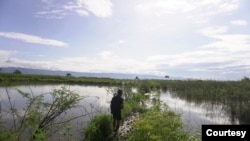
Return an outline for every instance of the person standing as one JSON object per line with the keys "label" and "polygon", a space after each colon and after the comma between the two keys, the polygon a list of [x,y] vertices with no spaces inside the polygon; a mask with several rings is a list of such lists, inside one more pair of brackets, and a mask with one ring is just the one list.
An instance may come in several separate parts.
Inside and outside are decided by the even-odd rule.
{"label": "person standing", "polygon": [[119,89],[117,92],[117,95],[116,95],[112,98],[110,106],[111,110],[111,113],[113,117],[113,128],[115,132],[118,131],[120,125],[121,117],[121,111],[123,107],[123,101],[124,101],[122,97],[122,95],[123,91]]}

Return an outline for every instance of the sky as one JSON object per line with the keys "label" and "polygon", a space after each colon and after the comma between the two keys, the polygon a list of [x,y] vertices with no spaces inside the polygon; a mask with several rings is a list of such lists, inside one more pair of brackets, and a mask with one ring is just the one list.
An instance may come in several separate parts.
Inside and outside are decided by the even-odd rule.
{"label": "sky", "polygon": [[26,68],[86,72],[90,72],[144,74],[149,74],[163,76],[202,79],[229,80],[239,80],[250,75],[250,1],[248,0],[0,0],[0,67],[22,67]]}

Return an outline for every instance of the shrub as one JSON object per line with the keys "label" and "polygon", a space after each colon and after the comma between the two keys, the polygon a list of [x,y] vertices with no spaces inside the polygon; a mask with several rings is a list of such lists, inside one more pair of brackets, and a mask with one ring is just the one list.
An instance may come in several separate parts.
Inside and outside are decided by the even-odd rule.
{"label": "shrub", "polygon": [[140,94],[134,94],[133,97],[130,97],[132,98],[124,102],[124,106],[122,110],[122,119],[126,118],[127,117],[132,113],[136,112],[140,112],[141,113],[145,111],[147,109],[142,105],[140,104],[141,100],[142,102],[144,98],[145,100],[145,96],[144,96]]}
{"label": "shrub", "polygon": [[142,115],[140,119],[134,122],[132,126],[133,130],[129,136],[128,139],[130,141],[191,141],[195,140],[195,139],[191,137],[186,133],[182,130],[182,126],[183,126],[179,116],[174,113],[174,112],[167,110],[161,111],[160,107],[159,109],[159,104],[156,104],[154,107],[147,112]]}
{"label": "shrub", "polygon": [[[28,140],[46,140],[46,138],[58,131],[71,121],[83,115],[78,116],[66,117],[66,111],[75,108],[79,108],[78,102],[83,98],[78,94],[66,89],[64,86],[60,89],[56,89],[52,92],[47,94],[42,94],[36,95],[33,93],[27,93],[17,89],[17,90],[23,97],[27,101],[27,105],[23,108],[24,112],[19,112],[16,108],[12,101],[9,93],[6,87],[6,94],[8,98],[9,102],[9,108],[6,113],[9,113],[13,123],[13,127],[6,131],[1,123],[2,120],[0,116],[0,141],[9,139],[10,140],[14,140],[14,138],[20,138],[24,137]],[[53,100],[49,101],[44,98],[45,95],[50,97]],[[58,120],[60,117],[60,121]]]}

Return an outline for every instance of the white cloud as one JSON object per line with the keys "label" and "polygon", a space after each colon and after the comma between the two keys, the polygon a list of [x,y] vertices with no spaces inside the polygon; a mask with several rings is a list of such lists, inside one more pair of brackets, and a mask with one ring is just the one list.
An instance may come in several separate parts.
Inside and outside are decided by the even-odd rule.
{"label": "white cloud", "polygon": [[249,42],[250,38],[250,35],[246,35],[232,34],[229,34],[225,35],[215,35],[211,37],[218,39],[219,41],[214,42],[203,46],[203,48],[210,49],[214,49],[218,51],[236,52],[249,52],[250,50],[250,46]]}
{"label": "white cloud", "polygon": [[109,44],[109,46],[114,47],[120,47],[126,44],[127,41],[125,40],[117,40],[119,41],[115,41]]}
{"label": "white cloud", "polygon": [[74,11],[79,14],[81,16],[88,16],[90,14],[85,10],[81,9],[78,9]]}
{"label": "white cloud", "polygon": [[[144,61],[142,62],[134,59],[122,58],[121,57],[112,55],[112,53],[107,51],[105,51],[100,53],[95,57],[79,57],[63,58],[55,60],[47,61],[40,61],[24,60],[16,58],[10,58],[6,60],[4,65],[1,66],[4,66],[23,67],[41,69],[64,70],[67,71],[94,72],[108,72],[129,73],[133,73],[146,74],[159,73],[156,69],[154,64],[149,64]],[[103,59],[103,55],[105,56]]]}
{"label": "white cloud", "polygon": [[173,20],[168,18],[174,18],[176,17],[171,17],[171,15],[176,15],[176,13],[179,17],[181,14],[184,18],[183,19],[186,18],[191,20],[196,23],[202,23],[206,22],[213,16],[223,13],[229,13],[237,9],[238,9],[240,2],[239,0],[195,0],[197,1],[191,0],[156,0],[154,1],[142,1],[136,6],[136,10],[141,14],[138,15],[150,16],[154,16],[169,17],[166,19],[171,20]]}
{"label": "white cloud", "polygon": [[37,36],[20,33],[12,32],[0,32],[0,36],[12,39],[15,39],[30,43],[33,43],[46,45],[55,46],[64,47],[68,46],[67,43],[65,43],[61,41],[50,39],[42,38]]}
{"label": "white cloud", "polygon": [[196,10],[203,10],[200,12],[211,12],[213,11],[217,13],[224,12],[230,12],[238,8],[239,6],[239,0],[201,0],[197,1],[189,0],[177,0],[179,1],[173,0],[157,0],[155,1],[143,1],[143,3],[138,4],[136,8],[139,10],[151,12],[157,11],[158,10],[165,13],[170,14],[168,13],[183,12],[190,12]]}
{"label": "white cloud", "polygon": [[234,52],[235,51],[250,51],[250,35],[238,34],[228,34],[226,33],[228,29],[227,27],[224,26],[220,27],[211,27],[203,29],[199,32],[206,36],[212,38],[217,39],[217,41],[211,43],[203,46],[202,48],[212,49],[228,51]]}
{"label": "white cloud", "polygon": [[148,56],[148,61],[154,62],[160,64],[165,64],[169,66],[170,67],[175,67],[185,65],[189,65],[205,63],[217,63],[226,62],[230,60],[228,57],[226,57],[224,53],[218,52],[217,51],[201,49],[201,50],[189,52],[186,52],[177,54],[169,55],[170,54],[162,55]]}
{"label": "white cloud", "polygon": [[53,19],[61,19],[65,17],[65,16],[69,14],[62,10],[50,10],[52,11],[48,10],[46,11],[40,11],[36,13],[35,12],[35,17],[38,18]]}
{"label": "white cloud", "polygon": [[63,9],[74,12],[81,16],[88,16],[89,14],[89,13],[84,7],[84,6],[81,1],[78,0],[76,3],[71,3],[73,2],[68,3],[63,6]]}
{"label": "white cloud", "polygon": [[142,12],[149,12],[161,14],[170,14],[172,13],[181,11],[182,12],[187,12],[195,9],[195,5],[192,4],[187,1],[166,0],[158,0],[156,1],[142,1],[144,2],[138,5],[137,5],[136,9]]}
{"label": "white cloud", "polygon": [[112,2],[111,4],[110,0],[78,0],[78,2],[82,4],[84,8],[85,8],[90,12],[94,14],[95,16],[100,17],[104,17],[102,18],[109,17],[112,15]]}
{"label": "white cloud", "polygon": [[120,44],[124,44],[125,42],[125,40],[119,40],[118,43]]}
{"label": "white cloud", "polygon": [[55,63],[47,61],[38,61],[26,60],[15,58],[9,58],[7,59],[6,59],[4,63],[1,64],[2,67],[21,67],[26,68],[43,69],[47,69],[56,70],[58,67],[59,66]]}
{"label": "white cloud", "polygon": [[113,55],[111,51],[104,51],[100,53],[99,52],[99,56],[102,58],[106,58],[109,57]]}
{"label": "white cloud", "polygon": [[248,61],[250,58],[250,35],[244,34],[231,34],[227,33],[229,27],[225,26],[218,26],[216,27],[211,27],[205,28],[200,31],[204,36],[215,39],[211,42],[205,45],[201,46],[198,50],[185,52],[176,54],[161,54],[147,57],[147,62],[151,62],[151,64],[155,64],[158,66],[158,70],[163,72],[167,72],[171,75],[180,75],[195,78],[214,78],[216,77],[220,79],[239,79],[246,75],[249,75],[250,62]]}
{"label": "white cloud", "polygon": [[91,14],[95,15],[97,17],[106,18],[112,16],[113,10],[112,12],[112,7],[113,5],[110,0],[83,0],[69,1],[66,3],[61,4],[57,1],[49,1],[45,0],[44,2],[46,5],[43,11],[38,11],[40,12],[35,13],[35,17],[50,19],[61,19],[68,15],[73,13],[77,13],[80,16],[88,16]]}
{"label": "white cloud", "polygon": [[213,35],[222,34],[228,31],[228,27],[226,26],[219,26],[215,27],[211,27],[205,28],[199,31],[204,35],[209,36]]}
{"label": "white cloud", "polygon": [[[47,61],[32,61],[16,59],[10,59],[4,64],[9,66],[24,67],[46,69],[65,70],[70,71],[93,72],[111,72],[128,73],[151,74],[177,76],[183,76],[195,78],[200,78],[198,77],[207,78],[216,77],[222,75],[226,77],[227,74],[229,76],[233,74],[244,75],[240,72],[245,71],[250,67],[250,62],[248,61],[250,58],[250,51],[245,50],[237,51],[224,50],[205,48],[200,48],[200,50],[180,53],[176,54],[166,54],[151,56],[146,59],[141,61],[130,58],[123,58],[119,56],[115,56],[111,51],[104,51],[99,53],[94,57],[79,57],[63,58],[55,60]],[[210,75],[215,73],[217,75]]]}
{"label": "white cloud", "polygon": [[231,21],[229,22],[233,25],[241,26],[245,26],[248,25],[247,21],[243,20],[233,20],[235,21]]}
{"label": "white cloud", "polygon": [[225,3],[221,3],[218,5],[219,11],[220,12],[225,12],[223,13],[227,12],[225,13],[230,12],[236,10],[239,6],[239,0],[232,0],[230,1],[225,2],[227,1],[223,2]]}

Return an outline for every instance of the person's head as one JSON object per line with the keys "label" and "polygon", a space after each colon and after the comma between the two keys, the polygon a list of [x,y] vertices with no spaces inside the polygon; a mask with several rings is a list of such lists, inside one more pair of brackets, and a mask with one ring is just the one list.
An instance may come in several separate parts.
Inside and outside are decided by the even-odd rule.
{"label": "person's head", "polygon": [[117,93],[120,97],[121,96],[123,92],[121,92],[123,91],[119,89]]}

